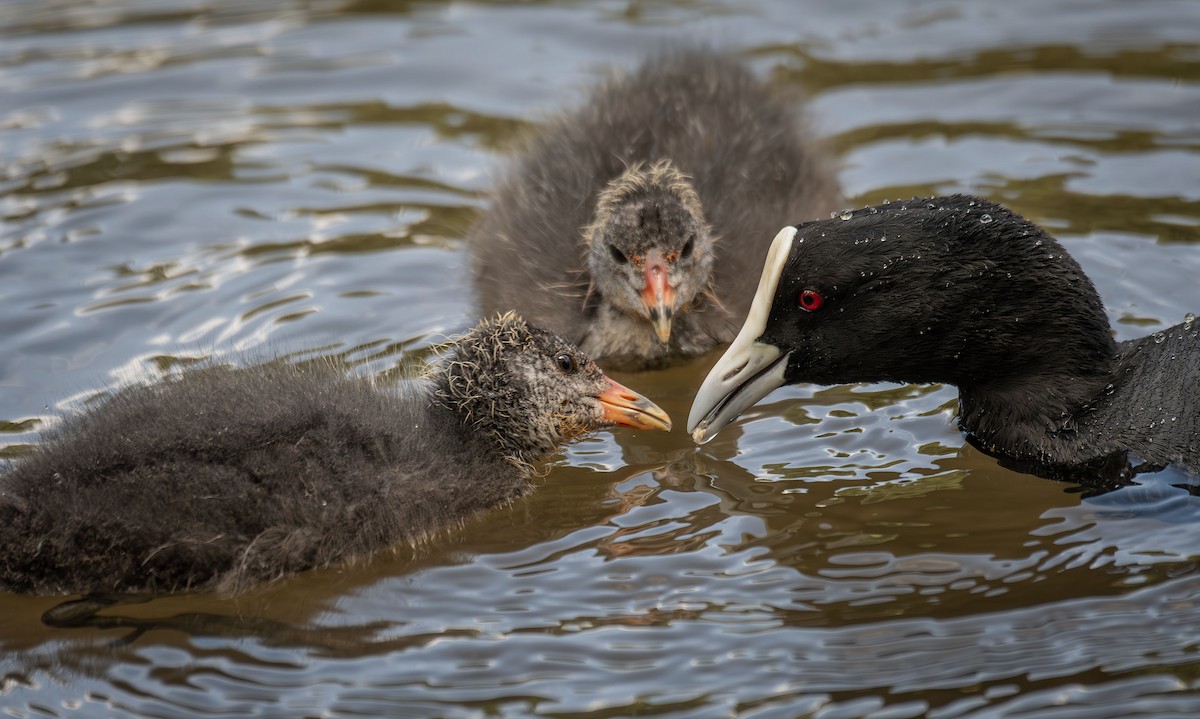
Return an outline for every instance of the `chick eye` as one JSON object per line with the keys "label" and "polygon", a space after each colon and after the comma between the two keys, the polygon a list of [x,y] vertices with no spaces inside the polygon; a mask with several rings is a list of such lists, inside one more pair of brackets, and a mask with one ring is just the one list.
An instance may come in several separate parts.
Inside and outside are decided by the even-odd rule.
{"label": "chick eye", "polygon": [[568,353],[560,353],[555,358],[555,362],[561,371],[565,373],[571,373],[577,370],[578,366],[577,359],[572,355]]}
{"label": "chick eye", "polygon": [[691,256],[694,248],[695,235],[691,234],[681,251],[681,257],[685,259]]}
{"label": "chick eye", "polygon": [[618,248],[614,245],[609,245],[609,250],[614,261],[623,264],[628,262],[627,256]]}
{"label": "chick eye", "polygon": [[799,293],[798,302],[801,309],[810,312],[816,311],[823,306],[824,300],[820,292],[812,289],[804,289]]}

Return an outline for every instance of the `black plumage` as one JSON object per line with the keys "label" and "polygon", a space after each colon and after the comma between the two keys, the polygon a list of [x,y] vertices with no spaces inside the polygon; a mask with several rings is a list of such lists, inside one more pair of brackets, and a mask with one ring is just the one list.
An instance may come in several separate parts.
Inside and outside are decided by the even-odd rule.
{"label": "black plumage", "polygon": [[1190,320],[1150,336],[1116,343],[1098,294],[1076,261],[1046,231],[995,202],[957,195],[887,204],[846,213],[842,219],[805,223],[779,234],[744,329],[698,392],[688,426],[703,441],[776,385],[803,382],[826,384],[861,381],[943,382],[960,388],[960,425],[977,445],[1017,466],[1053,476],[1080,476],[1120,462],[1129,451],[1152,467],[1174,463],[1200,473],[1200,322]]}
{"label": "black plumage", "polygon": [[418,543],[450,525],[520,496],[531,488],[532,462],[583,432],[616,424],[666,429],[666,416],[656,406],[610,380],[570,342],[511,315],[482,323],[455,342],[427,379],[401,390],[377,388],[370,379],[349,377],[330,364],[291,365],[279,362],[245,368],[209,367],[168,381],[127,390],[69,420],[0,478],[0,590],[37,594],[161,592],[214,589],[227,592],[402,543]]}
{"label": "black plumage", "polygon": [[714,51],[687,49],[660,54],[632,72],[598,85],[579,107],[550,121],[529,141],[499,182],[489,209],[469,234],[475,283],[483,312],[517,310],[537,323],[568,336],[604,365],[638,369],[695,356],[732,339],[749,303],[767,245],[782,218],[811,218],[839,207],[840,193],[830,163],[804,130],[799,106],[774,93],[737,61]]}

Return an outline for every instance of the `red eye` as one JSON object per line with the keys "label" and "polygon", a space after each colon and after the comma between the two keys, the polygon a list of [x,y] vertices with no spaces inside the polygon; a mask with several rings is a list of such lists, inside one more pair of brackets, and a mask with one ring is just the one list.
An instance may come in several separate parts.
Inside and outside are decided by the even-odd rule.
{"label": "red eye", "polygon": [[799,304],[802,309],[811,312],[818,310],[824,303],[823,297],[818,291],[811,289],[803,289],[799,295]]}

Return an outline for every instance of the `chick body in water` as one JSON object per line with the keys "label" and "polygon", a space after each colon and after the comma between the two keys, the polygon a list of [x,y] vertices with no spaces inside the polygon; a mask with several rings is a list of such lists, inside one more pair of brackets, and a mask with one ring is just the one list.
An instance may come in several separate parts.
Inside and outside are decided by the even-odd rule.
{"label": "chick body in water", "polygon": [[427,378],[394,392],[376,386],[367,378],[345,376],[336,367],[272,363],[242,368],[210,367],[152,385],[127,390],[69,420],[0,476],[0,591],[36,594],[145,593],[216,590],[227,594],[305,570],[363,557],[393,545],[435,541],[438,533],[531,491],[535,462],[583,433],[610,426],[669,430],[669,419],[655,404],[606,377],[573,343],[510,314],[481,324],[457,340]]}
{"label": "chick body in water", "polygon": [[475,284],[483,312],[517,310],[532,320],[571,338],[606,367],[643,370],[701,354],[733,339],[748,308],[770,240],[783,218],[813,218],[840,206],[841,196],[830,162],[804,129],[801,108],[774,93],[737,60],[717,52],[690,48],[657,55],[629,74],[615,77],[593,89],[583,104],[549,122],[511,163],[498,185],[489,208],[468,236]]}

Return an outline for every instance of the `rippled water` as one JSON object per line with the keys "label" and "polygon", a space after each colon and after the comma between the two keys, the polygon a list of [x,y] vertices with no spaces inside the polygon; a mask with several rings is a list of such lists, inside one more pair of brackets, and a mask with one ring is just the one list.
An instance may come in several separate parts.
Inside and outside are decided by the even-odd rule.
{"label": "rippled water", "polygon": [[[1193,2],[793,2],[789,0],[572,2],[9,1],[0,12],[0,454],[17,455],[63,412],[123,383],[144,381],[201,357],[289,352],[343,355],[372,372],[400,374],[407,357],[474,322],[460,237],[486,199],[489,175],[516,131],[578,95],[588,81],[665,43],[699,39],[742,51],[761,75],[809,94],[816,127],[838,150],[846,192],[855,203],[966,189],[1001,200],[1057,232],[1095,281],[1122,340],[1171,325],[1200,308],[1200,10]],[[964,444],[951,421],[955,392],[947,387],[855,386],[784,389],[701,449],[684,434],[604,434],[570,448],[528,500],[484,516],[431,549],[310,574],[230,600],[202,594],[108,608],[102,627],[53,628],[39,619],[60,600],[0,596],[0,707],[6,716],[823,717],[1196,717],[1200,711],[1200,500],[1178,486],[1190,480],[1170,470],[1108,495],[1008,471]],[[682,419],[711,358],[674,370],[619,376]]]}

